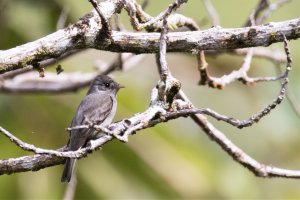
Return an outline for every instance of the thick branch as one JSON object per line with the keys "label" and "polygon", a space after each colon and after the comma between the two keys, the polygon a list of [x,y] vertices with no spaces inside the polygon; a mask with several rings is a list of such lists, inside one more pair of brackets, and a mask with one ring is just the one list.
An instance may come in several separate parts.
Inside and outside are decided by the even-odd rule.
{"label": "thick branch", "polygon": [[[167,51],[176,52],[189,52],[195,50],[213,50],[230,49],[261,46],[267,46],[277,42],[283,42],[282,34],[286,35],[287,39],[296,39],[300,37],[300,18],[283,22],[271,23],[265,25],[241,28],[230,29],[212,28],[207,30],[199,31],[173,32],[168,34],[168,42]],[[115,47],[113,51],[127,51],[137,53],[154,53],[158,52],[160,33],[128,33],[114,32],[112,38],[113,38],[112,45]]]}
{"label": "thick branch", "polygon": [[[0,56],[0,74],[9,71],[16,69],[23,68],[29,65],[39,65],[39,62],[51,58],[58,58],[62,55],[70,51],[78,49],[84,49],[98,47],[101,49],[102,43],[109,45],[110,41],[105,38],[101,41],[102,28],[99,16],[94,10],[83,17],[76,23],[64,29],[59,30],[40,39],[14,48],[5,51],[1,51]],[[122,2],[117,0],[109,0],[101,3],[99,7],[103,12],[103,17],[108,19],[122,8]]]}
{"label": "thick branch", "polygon": [[8,159],[0,160],[0,175],[5,174],[10,174],[14,173],[32,171],[36,171],[44,168],[62,164],[65,162],[65,158],[61,157],[58,157],[50,155],[41,154],[37,154],[37,155],[18,157],[20,158],[12,158]]}
{"label": "thick branch", "polygon": [[[56,32],[38,40],[7,50],[1,52],[0,57],[0,73],[4,73],[15,69],[22,68],[49,58],[56,58],[69,51],[76,49],[92,48],[109,51],[120,52],[147,53],[157,53],[159,49],[159,33],[133,33],[112,31],[111,40],[96,41],[99,31],[98,18],[95,19],[95,13],[91,13],[75,24],[65,29]],[[257,26],[231,29],[213,28],[207,30],[201,31],[173,32],[168,34],[168,42],[167,51],[180,52],[189,52],[197,50],[213,50],[230,49],[261,46],[267,46],[273,43],[284,41],[282,35],[285,35],[288,40],[300,38],[300,18],[292,20]],[[103,9],[103,14],[108,18],[114,13],[121,4],[112,3],[112,0],[103,2],[99,5],[104,7],[109,4],[108,8]]]}

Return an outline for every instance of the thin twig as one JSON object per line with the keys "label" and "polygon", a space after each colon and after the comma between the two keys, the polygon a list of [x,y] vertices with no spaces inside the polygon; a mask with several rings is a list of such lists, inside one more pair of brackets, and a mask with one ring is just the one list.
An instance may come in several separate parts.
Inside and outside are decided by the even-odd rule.
{"label": "thin twig", "polygon": [[[82,50],[71,50],[57,58],[46,59],[46,60],[40,62],[39,65],[44,68],[46,68],[53,64],[54,64],[75,54],[84,51]],[[27,65],[27,67],[26,67],[12,71],[7,72],[4,74],[0,74],[0,79],[10,79],[18,75],[23,74],[29,72],[33,70],[33,66],[31,65]]]}
{"label": "thin twig", "polygon": [[210,0],[203,0],[204,6],[205,4],[206,9],[208,12],[211,18],[213,26],[218,26],[220,25],[220,21],[219,16],[217,12],[212,4]]}
{"label": "thin twig", "polygon": [[78,156],[80,157],[84,154],[78,153],[78,154],[71,152],[62,152],[61,149],[57,150],[51,150],[39,148],[34,146],[34,145],[24,142],[5,129],[2,127],[0,127],[0,132],[4,134],[3,135],[10,139],[11,141],[12,142],[24,150],[33,152],[37,154],[45,154],[54,155],[60,157],[72,157],[77,158]]}
{"label": "thin twig", "polygon": [[[299,119],[300,117],[300,107],[298,106],[298,102],[295,97],[295,96],[292,92],[291,93],[289,88],[290,87],[286,86],[286,97],[292,109]],[[280,66],[279,66],[275,69],[277,69],[276,72],[277,70],[277,74],[281,74],[282,73],[280,69]]]}
{"label": "thin twig", "polygon": [[[253,12],[253,17],[255,21],[256,21],[256,20],[261,13],[266,9],[267,9],[270,3],[269,4],[269,0],[260,0],[258,4],[254,10],[251,14],[251,16]],[[253,25],[252,24],[250,16],[249,19],[247,21],[244,26],[245,26],[245,27]],[[260,24],[258,23],[254,22],[256,23],[254,24]]]}
{"label": "thin twig", "polygon": [[[56,73],[48,72],[47,73],[46,77],[42,79],[36,76],[36,73],[32,72],[29,72],[22,74],[10,79],[5,79],[1,80],[1,75],[0,78],[0,91],[7,93],[55,93],[72,92],[77,91],[82,88],[88,86],[92,81],[99,73],[107,75],[119,69],[120,69],[120,58],[119,58],[109,64],[107,63],[95,64],[98,71],[90,73],[82,73],[78,72],[72,73],[62,73],[58,77]],[[145,56],[144,54],[140,55],[122,53],[122,70],[127,71],[138,63],[142,61]],[[13,77],[12,73],[9,75]]]}
{"label": "thin twig", "polygon": [[[274,63],[284,63],[286,62],[286,58],[285,53],[281,51],[278,49],[271,48],[271,49],[266,48],[262,47],[259,47],[255,48],[253,53],[253,57],[264,58]],[[237,55],[245,55],[248,53],[248,49],[246,48],[244,49],[236,49],[232,51],[227,51],[225,52],[232,53],[233,53]]]}
{"label": "thin twig", "polygon": [[294,112],[297,116],[299,119],[300,117],[300,107],[298,106],[299,104],[299,100],[296,99],[293,93],[291,93],[289,87],[287,87],[286,90],[287,90],[286,93],[286,97],[290,105]]}
{"label": "thin twig", "polygon": [[285,75],[283,74],[277,77],[255,77],[253,78],[248,76],[247,74],[250,68],[251,61],[253,56],[253,48],[250,48],[245,58],[241,68],[239,70],[231,72],[231,73],[227,75],[223,75],[222,77],[218,78],[210,76],[206,66],[205,68],[204,66],[205,60],[204,56],[200,54],[201,52],[197,55],[198,67],[198,68],[200,72],[200,79],[199,83],[200,85],[204,85],[208,84],[210,87],[215,88],[221,89],[225,87],[227,85],[237,80],[238,80],[245,84],[249,85],[260,82],[272,81],[276,81],[285,77]]}
{"label": "thin twig", "polygon": [[[191,117],[195,123],[199,125],[206,134],[224,150],[236,161],[243,165],[257,176],[260,177],[269,177],[267,178],[276,177],[295,178],[300,179],[300,170],[291,170],[279,168],[269,165],[265,165],[260,163],[248,155],[241,149],[238,147],[230,140],[220,131],[216,128],[201,114],[192,114]],[[190,101],[184,93],[181,90],[178,97],[193,107],[192,103]]]}
{"label": "thin twig", "polygon": [[221,89],[225,87],[228,84],[236,80],[241,80],[245,83],[250,83],[250,79],[247,75],[247,73],[250,68],[251,61],[253,54],[253,48],[249,49],[247,54],[244,60],[244,62],[242,66],[238,71],[234,71],[227,75],[223,75],[222,77],[218,78],[213,77],[209,75],[207,68],[207,65],[205,59],[204,54],[200,52],[197,56],[198,66],[198,68],[200,72],[200,79],[199,83],[200,85],[204,85],[208,84],[210,87],[215,88]]}
{"label": "thin twig", "polygon": [[[300,118],[300,107],[298,106],[298,102],[299,102],[296,98],[294,94],[291,92],[289,87],[287,85],[286,90],[286,97],[292,109],[298,118]],[[280,68],[279,63],[277,67],[276,66],[276,71],[278,75],[281,74],[282,74],[282,70],[280,70]]]}
{"label": "thin twig", "polygon": [[145,9],[148,5],[149,4],[149,0],[145,0],[143,1],[141,6],[144,11]]}
{"label": "thin twig", "polygon": [[163,21],[163,25],[161,29],[160,46],[160,51],[157,55],[156,53],[156,58],[160,80],[157,86],[158,88],[158,96],[159,100],[165,103],[168,108],[170,108],[175,97],[180,89],[181,85],[181,84],[177,79],[172,76],[167,64],[166,56],[167,48],[167,35],[168,31],[167,24],[167,15],[166,17]]}
{"label": "thin twig", "polygon": [[[130,0],[124,0],[125,5],[126,4],[128,11],[129,14],[131,18],[132,25],[135,29],[139,31],[158,22],[162,20],[171,14],[171,12],[177,9],[182,4],[187,2],[189,0],[177,0],[169,5],[167,9],[159,14],[155,17],[150,18],[149,15],[145,15],[149,20],[146,22],[142,23],[137,17],[136,9],[137,9],[136,4],[135,4]],[[138,13],[141,14],[141,12]]]}
{"label": "thin twig", "polygon": [[[273,12],[281,7],[285,4],[291,1],[292,0],[278,0],[272,3],[271,4],[269,0],[261,0],[257,6],[254,10],[253,14],[253,18],[255,22],[255,24],[259,25],[263,23]],[[246,27],[251,25],[251,19],[249,19],[245,24],[244,26]]]}
{"label": "thin twig", "polygon": [[193,115],[192,118],[202,129],[211,139],[220,145],[222,149],[226,151],[234,160],[241,164],[252,172],[259,177],[269,177],[267,178],[276,177],[295,178],[300,179],[300,170],[290,170],[276,167],[269,165],[262,164],[251,157],[233,143],[221,132],[212,125],[206,118],[201,115]]}
{"label": "thin twig", "polygon": [[[279,63],[285,63],[286,61],[286,57],[284,52],[279,50],[280,49],[274,48],[256,47],[255,49],[254,47],[253,57],[259,58],[263,58],[272,62],[276,64]],[[224,50],[209,50],[205,51],[205,53],[206,55],[217,56],[221,54],[229,54],[241,56],[245,56],[248,52],[249,48],[244,48],[242,49]]]}
{"label": "thin twig", "polygon": [[164,19],[163,21],[163,25],[161,33],[160,42],[160,44],[159,49],[160,47],[159,56],[159,63],[158,65],[159,69],[159,73],[161,77],[161,80],[165,82],[167,77],[170,73],[169,69],[168,68],[166,59],[167,43],[167,34],[168,30],[167,25],[167,19]]}
{"label": "thin twig", "polygon": [[67,185],[65,191],[63,200],[73,200],[75,196],[76,189],[77,183],[77,173],[73,173],[76,171],[74,169],[73,171],[72,178],[68,184]]}
{"label": "thin twig", "polygon": [[216,85],[221,85],[222,87],[222,88],[234,81],[236,80],[240,80],[244,83],[247,84],[251,83],[252,84],[253,82],[248,76],[247,74],[250,68],[251,63],[253,54],[253,48],[249,48],[248,52],[240,69],[236,71],[234,71],[227,75],[225,75],[219,78],[210,77],[211,81],[215,82]]}
{"label": "thin twig", "polygon": [[207,85],[213,88],[217,88],[222,89],[223,87],[223,85],[219,84],[218,83],[214,81],[214,78],[210,76],[208,69],[208,63],[207,63],[205,58],[205,54],[203,50],[200,50],[197,54],[196,56],[197,60],[197,67],[200,74],[200,79],[198,83],[200,85]]}
{"label": "thin twig", "polygon": [[65,24],[67,20],[69,12],[69,8],[65,6],[62,10],[56,24],[56,30],[63,29],[65,26]]}
{"label": "thin twig", "polygon": [[291,1],[292,0],[277,0],[277,1],[271,4],[269,4],[269,5],[262,15],[256,19],[256,24],[262,24],[273,12],[287,3]]}
{"label": "thin twig", "polygon": [[[96,0],[88,0],[93,6],[98,14],[101,20],[102,27],[100,32],[99,35],[100,36],[105,36],[105,38],[111,38],[111,36],[112,32],[111,27],[108,20],[104,17],[104,15],[101,11]],[[103,39],[102,37],[101,39]]]}
{"label": "thin twig", "polygon": [[[284,48],[286,53],[287,59],[286,69],[282,76],[279,77],[283,79],[283,81],[281,85],[280,91],[278,95],[272,102],[259,112],[251,116],[249,119],[245,120],[237,120],[226,116],[220,115],[217,113],[208,109],[204,111],[204,113],[216,118],[216,119],[224,121],[229,123],[230,124],[239,128],[242,128],[250,126],[255,123],[256,123],[263,117],[270,113],[272,109],[273,109],[278,105],[281,103],[285,96],[286,91],[286,87],[288,83],[288,76],[292,66],[292,61],[290,56],[290,52],[288,46],[288,42],[285,37],[284,44]],[[251,79],[249,80],[244,80],[247,81],[254,81]],[[243,69],[247,70],[247,66]],[[244,75],[246,71],[243,72]],[[258,79],[260,81],[264,81],[259,79]],[[266,79],[263,80],[266,81]],[[245,75],[244,78],[246,77]]]}

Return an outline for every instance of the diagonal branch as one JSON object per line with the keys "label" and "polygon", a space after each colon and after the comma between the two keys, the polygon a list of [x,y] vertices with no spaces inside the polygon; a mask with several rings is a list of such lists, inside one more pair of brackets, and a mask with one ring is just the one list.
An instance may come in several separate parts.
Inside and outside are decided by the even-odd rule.
{"label": "diagonal branch", "polygon": [[[260,0],[254,11],[253,16],[256,25],[257,24],[261,24],[276,10],[285,4],[291,1],[289,0],[276,0],[276,1],[272,3],[268,0]],[[251,19],[248,19],[244,26],[250,26],[251,24]]]}
{"label": "diagonal branch", "polygon": [[[38,155],[19,157],[21,158],[13,158],[4,160],[0,160],[0,174],[6,174],[29,171],[35,171],[44,168],[64,163],[64,157],[69,157],[82,158],[93,151],[98,149],[108,142],[113,139],[112,134],[123,134],[125,132],[128,136],[133,134],[139,130],[148,128],[164,122],[182,117],[191,116],[213,140],[217,142],[220,146],[236,160],[259,176],[268,177],[279,177],[300,178],[300,171],[282,169],[261,164],[249,156],[236,146],[222,133],[206,120],[206,118],[196,113],[203,113],[204,109],[184,108],[190,106],[189,100],[185,97],[184,93],[180,91],[180,97],[187,103],[182,107],[178,107],[178,109],[183,108],[183,110],[179,110],[166,112],[158,106],[150,106],[145,112],[137,114],[132,117],[113,124],[106,128],[94,126],[94,128],[102,129],[111,135],[102,135],[102,137],[96,140],[92,140],[88,147],[72,152],[65,152],[35,148],[33,145],[29,146],[27,150],[43,153]],[[87,126],[72,127],[71,129],[84,128],[91,128]],[[7,134],[6,129],[0,128],[1,132]],[[18,140],[18,144],[24,142]]]}
{"label": "diagonal branch", "polygon": [[[256,20],[263,11],[268,8],[269,4],[270,4],[269,1],[270,0],[260,0],[258,4],[254,10],[253,15],[254,21],[255,19],[255,24],[259,24],[261,23],[257,23]],[[244,26],[250,26],[252,25],[250,16],[249,18],[245,24]]]}
{"label": "diagonal branch", "polygon": [[292,0],[278,0],[273,3],[270,3],[266,9],[262,14],[261,16],[256,19],[256,24],[262,24],[273,12],[281,7],[285,4],[291,1]]}
{"label": "diagonal branch", "polygon": [[[211,124],[206,118],[206,117],[201,114],[191,113],[191,117],[195,123],[199,125],[204,132],[226,152],[236,161],[241,164],[252,172],[259,177],[265,177],[269,178],[274,177],[278,177],[295,178],[300,179],[300,170],[292,170],[280,168],[269,165],[262,164],[257,161],[251,157],[238,147],[230,140],[220,131]],[[180,92],[178,97],[183,100],[188,104],[192,105],[186,95],[181,91]]]}
{"label": "diagonal branch", "polygon": [[[91,3],[98,14],[101,20],[102,27],[101,27],[100,31],[99,36],[106,38],[110,38],[111,36],[111,27],[108,21],[105,17],[101,10],[100,9],[96,0],[87,0]],[[102,39],[104,38],[100,38],[98,39]]]}
{"label": "diagonal branch", "polygon": [[211,18],[213,26],[218,26],[220,25],[220,21],[219,16],[216,10],[210,0],[204,0],[203,2]]}
{"label": "diagonal branch", "polygon": [[135,1],[129,0],[124,0],[125,6],[125,10],[126,8],[128,12],[131,19],[131,23],[134,28],[134,29],[139,31],[148,27],[149,27],[158,22],[161,21],[170,15],[172,11],[173,11],[180,7],[180,5],[187,2],[189,0],[175,0],[175,2],[171,3],[166,10],[162,12],[155,17],[151,17],[143,11],[141,6],[138,5]]}
{"label": "diagonal branch", "polygon": [[204,132],[224,150],[236,161],[254,173],[256,176],[268,178],[275,177],[297,178],[298,180],[300,177],[300,170],[292,170],[280,168],[269,165],[262,164],[257,161],[248,155],[241,149],[229,140],[222,132],[217,129],[202,115],[192,115],[192,119],[201,127]]}

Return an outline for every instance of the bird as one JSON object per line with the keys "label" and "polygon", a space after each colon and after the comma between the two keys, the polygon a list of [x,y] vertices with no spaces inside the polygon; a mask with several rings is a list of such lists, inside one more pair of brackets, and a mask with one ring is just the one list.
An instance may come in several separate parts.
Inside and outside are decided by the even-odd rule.
{"label": "bird", "polygon": [[[118,90],[125,87],[121,85],[108,76],[104,75],[98,75],[94,80],[91,85],[86,95],[78,107],[74,117],[72,120],[70,127],[74,127],[82,125],[100,125],[104,127],[110,124],[112,121],[116,112],[117,106],[117,102],[116,97]],[[74,129],[69,131],[69,140],[67,144],[67,151],[75,151],[85,146],[89,140],[95,138],[95,137],[99,131],[93,128],[86,129]],[[72,158],[67,158],[65,164],[64,170],[61,178],[61,182],[70,182],[72,175],[76,159]]]}

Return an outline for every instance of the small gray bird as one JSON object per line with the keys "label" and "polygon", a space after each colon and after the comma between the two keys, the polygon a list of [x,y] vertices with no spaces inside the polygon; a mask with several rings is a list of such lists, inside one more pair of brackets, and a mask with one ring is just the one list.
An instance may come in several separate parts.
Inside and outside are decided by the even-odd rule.
{"label": "small gray bird", "polygon": [[[98,75],[91,85],[85,97],[80,104],[72,121],[70,127],[93,124],[105,126],[109,125],[112,121],[116,111],[117,106],[116,95],[119,89],[124,87],[119,84],[109,77],[105,75]],[[96,129],[91,128],[89,129],[75,129],[70,131],[70,138],[67,145],[67,150],[74,151],[79,149],[85,146],[88,141],[94,137],[97,133]],[[67,157],[64,170],[61,179],[62,182],[69,182],[71,178],[73,169],[76,159],[68,158]]]}

